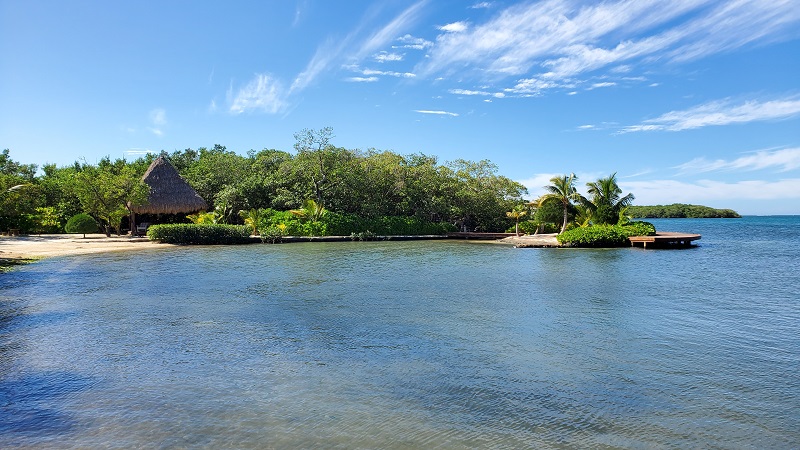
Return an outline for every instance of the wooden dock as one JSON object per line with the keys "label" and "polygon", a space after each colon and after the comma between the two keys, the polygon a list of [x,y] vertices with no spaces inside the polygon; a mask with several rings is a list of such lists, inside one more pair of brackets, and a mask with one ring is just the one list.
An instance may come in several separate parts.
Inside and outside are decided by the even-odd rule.
{"label": "wooden dock", "polygon": [[653,236],[633,236],[628,238],[632,246],[636,246],[640,242],[645,249],[649,243],[651,247],[688,247],[692,246],[692,242],[701,238],[701,235],[697,234],[693,234],[670,232],[658,232]]}

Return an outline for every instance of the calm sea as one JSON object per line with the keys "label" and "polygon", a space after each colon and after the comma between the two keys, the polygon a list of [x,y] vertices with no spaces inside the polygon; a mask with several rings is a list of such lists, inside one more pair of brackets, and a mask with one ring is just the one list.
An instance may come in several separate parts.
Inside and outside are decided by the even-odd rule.
{"label": "calm sea", "polygon": [[0,447],[117,448],[147,447],[322,448],[799,448],[800,436],[800,217],[749,217],[738,220],[654,220],[660,230],[702,233],[698,247],[686,250],[616,249],[523,249],[467,242],[382,242],[175,248],[45,260],[0,276]]}

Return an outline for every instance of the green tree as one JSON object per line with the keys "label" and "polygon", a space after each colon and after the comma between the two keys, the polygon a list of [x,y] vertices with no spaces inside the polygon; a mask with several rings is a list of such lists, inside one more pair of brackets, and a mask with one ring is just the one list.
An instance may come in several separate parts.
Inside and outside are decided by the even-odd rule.
{"label": "green tree", "polygon": [[295,142],[294,147],[297,153],[295,157],[299,171],[311,184],[312,194],[316,202],[320,205],[325,206],[325,194],[331,187],[331,176],[336,164],[336,152],[330,142],[334,136],[332,127],[326,127],[319,130],[304,129],[294,134]]}
{"label": "green tree", "polygon": [[83,234],[84,239],[86,233],[92,233],[98,231],[98,226],[95,220],[89,214],[81,213],[70,218],[65,226],[65,232],[73,234]]}
{"label": "green tree", "polygon": [[135,173],[132,167],[128,166],[124,160],[118,160],[112,163],[108,158],[104,158],[97,167],[83,164],[73,176],[72,189],[86,212],[94,215],[105,222],[103,226],[106,236],[110,236],[112,226],[116,227],[119,234],[120,210],[129,208],[131,206],[144,204],[147,200],[149,193],[149,186],[142,182],[139,174]]}
{"label": "green tree", "polygon": [[17,228],[28,232],[35,224],[30,219],[35,213],[36,208],[44,205],[44,199],[35,177],[37,166],[33,164],[21,164],[11,159],[9,149],[4,149],[0,154],[0,229]]}
{"label": "green tree", "polygon": [[540,198],[540,204],[550,202],[557,202],[561,204],[563,215],[563,220],[560,232],[563,233],[566,229],[568,222],[570,209],[574,202],[580,202],[583,198],[577,191],[575,185],[577,181],[577,176],[573,173],[569,175],[558,176],[551,178],[551,185],[545,186],[547,193]]}
{"label": "green tree", "polygon": [[630,206],[635,197],[630,193],[621,197],[622,190],[618,185],[616,179],[616,173],[614,173],[605,178],[601,178],[593,182],[587,183],[588,191],[591,197],[590,203],[587,204],[592,212],[592,222],[595,224],[616,224],[619,220],[620,214],[624,208]]}
{"label": "green tree", "polygon": [[502,176],[497,175],[497,166],[486,159],[478,162],[462,160],[457,160],[450,163],[448,167],[452,172],[451,182],[456,185],[451,208],[452,214],[466,229],[484,231],[505,230],[507,223],[503,218],[505,212],[509,210],[522,201],[522,197],[527,191],[525,187],[519,183]]}

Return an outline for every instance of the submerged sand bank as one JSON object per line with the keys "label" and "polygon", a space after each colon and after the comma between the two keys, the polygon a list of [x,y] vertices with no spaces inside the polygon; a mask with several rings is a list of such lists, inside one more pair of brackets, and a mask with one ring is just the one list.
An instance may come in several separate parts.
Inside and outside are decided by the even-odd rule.
{"label": "submerged sand bank", "polygon": [[54,235],[35,235],[10,237],[6,236],[0,237],[0,259],[35,259],[48,257],[99,253],[103,252],[150,248],[156,246],[168,246],[168,244],[160,244],[150,241],[146,238],[132,238],[128,236],[117,236],[107,237],[102,234],[87,234],[85,238],[81,235],[52,234]]}

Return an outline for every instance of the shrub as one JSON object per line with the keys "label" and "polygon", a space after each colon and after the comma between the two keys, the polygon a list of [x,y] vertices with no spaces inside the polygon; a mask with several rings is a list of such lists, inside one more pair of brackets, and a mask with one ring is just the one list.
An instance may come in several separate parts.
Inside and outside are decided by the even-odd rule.
{"label": "shrub", "polygon": [[98,232],[98,225],[94,218],[84,213],[79,213],[70,218],[65,226],[65,232],[72,234],[83,234],[84,239],[86,233]]}
{"label": "shrub", "polygon": [[457,230],[450,223],[436,223],[425,221],[415,217],[393,216],[383,216],[372,218],[363,218],[355,215],[330,212],[315,222],[300,218],[287,211],[281,212],[265,209],[259,223],[259,229],[262,233],[274,227],[279,226],[283,227],[283,236],[344,236],[357,235],[361,233],[370,233],[374,235],[438,235]]}
{"label": "shrub", "polygon": [[655,234],[655,227],[651,224],[647,222],[632,222],[626,225],[596,225],[585,227],[579,227],[571,229],[557,236],[558,242],[563,245],[573,247],[617,247],[630,245],[627,237],[641,235],[650,235]]}
{"label": "shrub", "polygon": [[156,240],[164,243],[177,244],[210,245],[218,245],[243,244],[252,242],[250,238],[250,227],[243,225],[209,224],[159,224],[150,226],[147,231],[147,235],[150,240]]}
{"label": "shrub", "polygon": [[651,236],[656,234],[656,229],[654,225],[648,222],[642,221],[633,221],[628,223],[623,226],[631,231],[630,232],[629,236]]}

